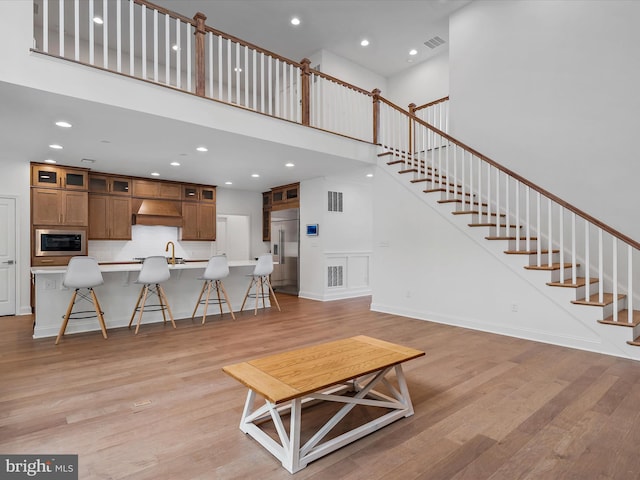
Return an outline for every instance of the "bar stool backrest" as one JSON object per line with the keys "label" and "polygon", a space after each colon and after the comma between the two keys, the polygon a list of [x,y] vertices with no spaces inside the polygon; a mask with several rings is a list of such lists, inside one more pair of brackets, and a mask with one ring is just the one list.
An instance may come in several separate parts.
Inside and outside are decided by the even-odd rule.
{"label": "bar stool backrest", "polygon": [[273,258],[272,254],[263,254],[258,257],[257,263],[254,269],[253,276],[265,276],[270,275],[273,271]]}
{"label": "bar stool backrest", "polygon": [[91,288],[103,284],[103,278],[98,264],[95,258],[86,256],[75,256],[70,259],[67,269],[63,279],[63,285],[68,288]]}
{"label": "bar stool backrest", "polygon": [[219,256],[214,256],[209,259],[208,263],[203,276],[203,279],[208,280],[220,280],[227,277],[229,275],[229,271],[228,262],[226,256],[218,255]]}
{"label": "bar stool backrest", "polygon": [[166,257],[162,256],[150,256],[145,259],[143,263],[142,267],[136,283],[149,284],[157,284],[169,280],[170,276],[170,272]]}

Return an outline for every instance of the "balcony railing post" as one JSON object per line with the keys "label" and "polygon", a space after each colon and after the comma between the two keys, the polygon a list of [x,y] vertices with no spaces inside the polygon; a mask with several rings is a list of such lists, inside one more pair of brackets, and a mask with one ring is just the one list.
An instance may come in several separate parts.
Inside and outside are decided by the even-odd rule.
{"label": "balcony railing post", "polygon": [[205,38],[206,32],[205,27],[206,15],[198,11],[194,17],[196,24],[194,35],[195,35],[195,55],[196,95],[204,97],[205,95],[206,76],[205,63]]}
{"label": "balcony railing post", "polygon": [[307,58],[304,58],[301,62],[301,103],[302,125],[310,125],[310,75],[311,77],[310,66],[311,61]]}
{"label": "balcony railing post", "polygon": [[[414,131],[415,125],[413,120],[410,115],[408,118],[409,124],[408,132],[409,138],[409,150],[408,154],[411,155],[415,152],[414,137]],[[413,117],[415,114],[415,110],[416,106],[414,102],[408,105],[409,112]]]}
{"label": "balcony railing post", "polygon": [[376,88],[372,91],[373,99],[373,134],[372,143],[376,146],[379,142],[379,134],[380,112],[380,96],[381,90]]}

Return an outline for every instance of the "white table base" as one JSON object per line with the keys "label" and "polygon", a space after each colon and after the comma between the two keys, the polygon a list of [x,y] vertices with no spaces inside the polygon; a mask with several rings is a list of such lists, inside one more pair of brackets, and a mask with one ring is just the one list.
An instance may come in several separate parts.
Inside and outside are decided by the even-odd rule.
{"label": "white table base", "polygon": [[[294,473],[304,468],[311,462],[383,427],[401,418],[413,415],[413,409],[401,364],[397,364],[365,376],[354,379],[345,384],[320,392],[315,393],[278,405],[265,400],[264,405],[254,408],[256,394],[253,390],[249,390],[240,422],[240,430],[248,434],[275,456],[290,473]],[[303,405],[320,401],[340,402],[344,404],[304,445],[300,445],[301,415]],[[323,438],[357,405],[383,407],[391,411],[354,429],[341,434],[335,438],[322,442]],[[270,419],[273,420],[279,439],[279,443],[258,426]],[[391,392],[391,396],[372,390],[377,384],[382,384]],[[281,417],[283,413],[290,413],[289,435]],[[395,370],[395,384],[385,377],[391,370]],[[343,395],[347,392],[356,392],[353,396]]]}

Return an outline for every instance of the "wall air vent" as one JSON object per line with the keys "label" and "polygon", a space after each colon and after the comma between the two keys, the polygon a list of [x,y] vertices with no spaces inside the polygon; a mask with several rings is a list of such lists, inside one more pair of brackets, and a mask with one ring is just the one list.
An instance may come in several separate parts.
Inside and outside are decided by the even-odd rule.
{"label": "wall air vent", "polygon": [[344,287],[343,278],[343,266],[329,266],[328,268],[327,287]]}
{"label": "wall air vent", "polygon": [[328,191],[328,212],[343,212],[343,192],[334,192]]}
{"label": "wall air vent", "polygon": [[424,46],[425,45],[430,48],[433,49],[447,42],[438,36],[436,36],[424,42]]}

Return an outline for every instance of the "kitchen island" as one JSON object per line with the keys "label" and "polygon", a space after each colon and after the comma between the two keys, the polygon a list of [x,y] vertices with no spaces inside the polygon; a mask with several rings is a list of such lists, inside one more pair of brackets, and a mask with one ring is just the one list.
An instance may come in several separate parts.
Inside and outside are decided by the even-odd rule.
{"label": "kitchen island", "polygon": [[[102,308],[107,329],[124,327],[128,325],[142,285],[135,283],[142,266],[141,263],[100,264],[104,284],[96,287],[95,291]],[[33,338],[53,337],[57,334],[73,291],[62,285],[66,266],[53,267],[33,267],[31,270],[35,295],[35,324]],[[202,287],[203,280],[198,279],[204,272],[208,261],[187,261],[181,264],[169,265],[171,275],[170,279],[162,284],[175,319],[190,318]],[[243,261],[229,261],[230,275],[223,280],[233,311],[239,311],[256,262],[252,259]],[[100,330],[97,318],[70,320],[66,334]],[[161,311],[145,311],[142,320],[142,324],[163,322]],[[76,305],[77,310],[90,310],[94,307],[90,304],[80,300],[81,305]],[[207,315],[219,315],[218,305],[210,304]],[[252,299],[246,302],[245,310],[253,310],[256,302]],[[152,296],[148,303],[157,303],[156,297]],[[202,305],[196,314],[202,316]],[[266,306],[270,306],[269,299],[265,299]],[[225,305],[222,310],[229,316]],[[258,305],[262,309],[262,299]]]}

